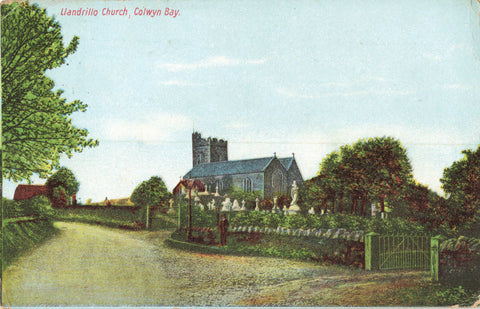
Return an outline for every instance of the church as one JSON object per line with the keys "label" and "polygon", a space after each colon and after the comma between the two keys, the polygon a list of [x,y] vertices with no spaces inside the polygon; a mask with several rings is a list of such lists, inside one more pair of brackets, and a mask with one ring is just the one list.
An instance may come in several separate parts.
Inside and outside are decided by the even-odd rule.
{"label": "church", "polygon": [[304,181],[293,154],[292,157],[278,158],[275,154],[269,157],[241,160],[228,161],[228,143],[226,140],[214,138],[202,138],[201,133],[195,132],[192,135],[192,151],[193,167],[189,172],[185,174],[184,179],[193,179],[201,181],[209,192],[215,192],[217,187],[220,194],[225,194],[229,188],[236,187],[248,192],[256,191],[261,192],[264,198],[269,198],[283,194],[288,193],[294,181],[299,185]]}

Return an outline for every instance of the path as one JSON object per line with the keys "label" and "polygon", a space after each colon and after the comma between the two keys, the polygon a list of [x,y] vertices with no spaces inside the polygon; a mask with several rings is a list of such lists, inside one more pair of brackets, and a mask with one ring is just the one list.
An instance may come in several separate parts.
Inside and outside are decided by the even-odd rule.
{"label": "path", "polygon": [[56,222],[61,232],[27,255],[22,257],[4,272],[3,289],[3,301],[5,306],[64,305],[156,305],[171,306],[284,305],[349,305],[336,297],[335,288],[353,281],[357,284],[380,281],[397,282],[411,282],[420,280],[424,274],[415,272],[380,274],[334,267],[323,267],[312,263],[300,262],[272,258],[223,256],[192,253],[163,246],[163,241],[168,235],[167,231],[145,232],[126,231],[78,223]]}

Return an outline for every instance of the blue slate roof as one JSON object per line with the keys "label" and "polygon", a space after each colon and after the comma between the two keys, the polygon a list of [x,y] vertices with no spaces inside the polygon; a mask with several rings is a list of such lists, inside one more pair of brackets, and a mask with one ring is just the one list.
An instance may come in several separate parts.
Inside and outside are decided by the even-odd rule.
{"label": "blue slate roof", "polygon": [[[244,160],[224,161],[207,163],[199,164],[192,168],[183,178],[192,178],[213,176],[226,175],[241,174],[250,173],[263,172],[275,157],[267,157],[263,158],[251,159]],[[282,165],[287,169],[290,167],[293,157],[289,158],[283,158],[279,159]]]}

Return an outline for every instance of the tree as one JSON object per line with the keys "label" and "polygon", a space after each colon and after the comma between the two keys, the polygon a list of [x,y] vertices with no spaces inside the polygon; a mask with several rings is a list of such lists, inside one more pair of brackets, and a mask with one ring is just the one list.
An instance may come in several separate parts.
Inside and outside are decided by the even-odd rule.
{"label": "tree", "polygon": [[135,205],[140,206],[144,209],[145,213],[144,214],[146,225],[147,230],[150,224],[150,207],[155,206],[160,206],[166,203],[170,199],[171,195],[162,179],[157,176],[153,176],[148,180],[143,182],[136,187],[132,193],[130,199]]}
{"label": "tree", "polygon": [[49,189],[51,202],[56,207],[62,207],[66,206],[68,199],[78,192],[79,188],[79,183],[76,179],[72,171],[64,167],[62,167],[47,179],[46,185]]}
{"label": "tree", "polygon": [[407,185],[404,196],[403,195],[399,202],[405,204],[400,211],[403,211],[402,215],[406,217],[411,221],[418,222],[429,229],[434,229],[446,224],[451,224],[451,220],[454,219],[448,211],[446,200],[426,186],[414,181]]}
{"label": "tree", "polygon": [[130,199],[135,205],[144,207],[147,206],[159,206],[167,203],[171,195],[161,177],[156,176],[152,176],[149,180],[143,182],[136,187],[131,195]]}
{"label": "tree", "polygon": [[480,206],[480,144],[476,151],[469,150],[463,150],[462,153],[465,156],[460,160],[455,162],[449,167],[444,169],[443,177],[440,180],[442,184],[442,188],[448,197],[448,204],[450,209],[450,213],[455,217],[454,225],[457,226],[463,223],[471,221],[479,216]]}
{"label": "tree", "polygon": [[401,193],[407,184],[413,181],[412,169],[405,150],[400,142],[390,137],[375,137],[377,138],[362,139],[351,145],[344,145],[338,150],[327,155],[321,163],[318,175],[307,183],[305,194],[307,195],[305,200],[312,199],[322,200],[324,205],[331,203],[332,212],[334,212],[338,203],[338,211],[343,212],[343,200],[347,195],[352,204],[350,211],[354,213],[360,212],[362,215],[366,215],[366,206],[369,201],[379,200],[382,213],[384,209],[384,202],[386,197],[393,197]]}
{"label": "tree", "polygon": [[78,111],[85,112],[87,105],[77,100],[68,103],[62,96],[63,90],[54,90],[55,84],[45,73],[65,63],[65,59],[77,49],[79,38],[75,36],[65,48],[60,25],[53,18],[47,16],[45,10],[26,2],[1,5],[2,21],[1,29],[2,121],[2,145],[3,163],[2,167],[3,177],[14,181],[27,180],[35,173],[45,179],[54,169],[59,167],[60,155],[65,154],[70,158],[73,152],[81,152],[84,148],[98,146],[98,141],[87,138],[88,130],[73,127],[71,114]]}
{"label": "tree", "polygon": [[52,188],[62,187],[63,191],[66,195],[70,197],[77,193],[79,189],[79,183],[76,179],[72,171],[65,167],[61,167],[60,169],[56,171],[53,175],[48,178],[46,183],[47,187]]}

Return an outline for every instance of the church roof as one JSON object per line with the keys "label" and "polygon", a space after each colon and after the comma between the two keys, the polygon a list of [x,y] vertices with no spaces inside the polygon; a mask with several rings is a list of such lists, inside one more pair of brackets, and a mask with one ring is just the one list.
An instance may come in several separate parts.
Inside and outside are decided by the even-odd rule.
{"label": "church roof", "polygon": [[[189,178],[203,177],[225,175],[241,174],[250,173],[263,172],[275,157],[264,157],[266,158],[248,159],[244,160],[224,161],[215,162],[199,164],[193,167],[184,177]],[[279,158],[282,165],[288,170],[293,160],[293,157],[289,158]]]}
{"label": "church roof", "polygon": [[288,171],[294,159],[294,157],[288,157],[286,158],[279,158],[279,160],[283,166],[284,166],[287,171]]}

